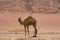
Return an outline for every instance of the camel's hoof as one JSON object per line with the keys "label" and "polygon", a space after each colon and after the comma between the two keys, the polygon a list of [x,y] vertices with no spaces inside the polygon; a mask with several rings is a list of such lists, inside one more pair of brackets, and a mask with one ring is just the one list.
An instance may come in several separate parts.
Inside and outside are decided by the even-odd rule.
{"label": "camel's hoof", "polygon": [[38,37],[36,36],[31,36],[34,37]]}

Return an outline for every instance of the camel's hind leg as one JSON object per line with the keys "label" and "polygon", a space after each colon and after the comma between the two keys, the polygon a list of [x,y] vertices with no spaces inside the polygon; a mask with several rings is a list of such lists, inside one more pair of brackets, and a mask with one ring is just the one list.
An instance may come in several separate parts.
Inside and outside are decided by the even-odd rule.
{"label": "camel's hind leg", "polygon": [[37,35],[37,31],[36,24],[33,25],[33,26],[35,30],[33,37],[36,37]]}

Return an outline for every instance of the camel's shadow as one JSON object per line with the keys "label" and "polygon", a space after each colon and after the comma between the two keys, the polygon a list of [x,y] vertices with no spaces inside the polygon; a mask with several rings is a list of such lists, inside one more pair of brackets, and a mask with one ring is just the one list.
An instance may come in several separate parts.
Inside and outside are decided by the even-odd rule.
{"label": "camel's shadow", "polygon": [[[41,40],[40,38],[33,38],[32,36],[31,38],[17,38],[16,40]],[[42,39],[43,40],[43,39]]]}
{"label": "camel's shadow", "polygon": [[46,39],[41,39],[37,37],[29,37],[27,38],[18,38],[15,40],[44,40]]}

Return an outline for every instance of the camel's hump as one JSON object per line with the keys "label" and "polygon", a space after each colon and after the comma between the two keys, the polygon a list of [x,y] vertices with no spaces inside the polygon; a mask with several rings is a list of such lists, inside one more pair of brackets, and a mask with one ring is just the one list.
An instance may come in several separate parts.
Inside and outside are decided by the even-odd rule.
{"label": "camel's hump", "polygon": [[34,18],[30,16],[26,19],[32,18]]}
{"label": "camel's hump", "polygon": [[33,17],[29,16],[29,17],[24,20],[26,21],[36,21]]}

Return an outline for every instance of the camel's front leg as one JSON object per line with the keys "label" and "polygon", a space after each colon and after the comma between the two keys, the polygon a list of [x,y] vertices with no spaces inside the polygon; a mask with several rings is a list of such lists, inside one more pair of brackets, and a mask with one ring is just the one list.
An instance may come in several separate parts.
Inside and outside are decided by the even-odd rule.
{"label": "camel's front leg", "polygon": [[26,36],[26,26],[24,26],[25,32],[25,38]]}
{"label": "camel's front leg", "polygon": [[30,37],[29,28],[29,26],[27,26],[28,36],[29,37]]}

